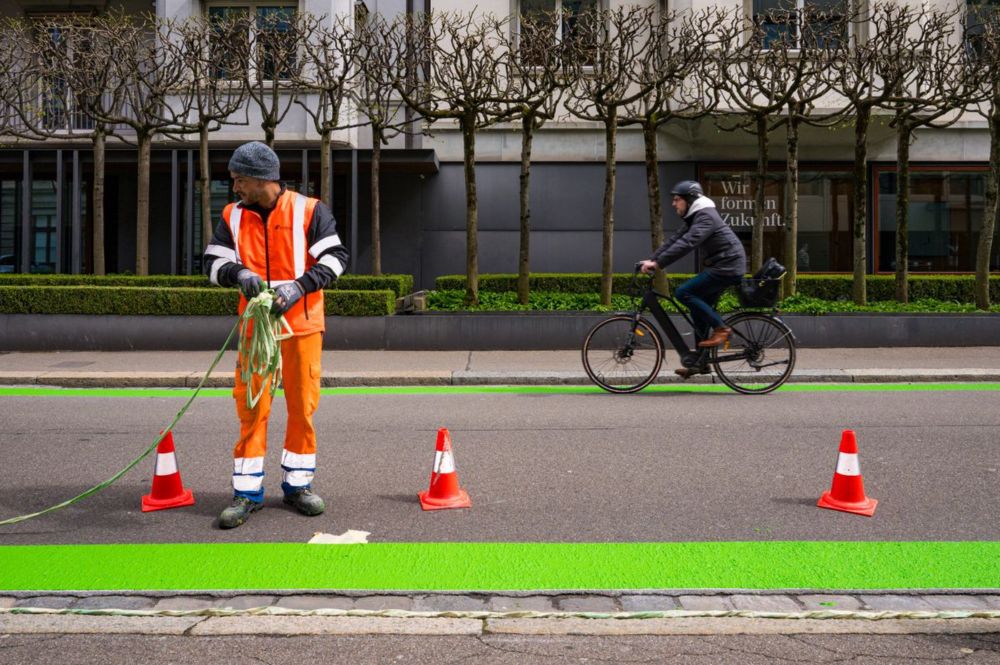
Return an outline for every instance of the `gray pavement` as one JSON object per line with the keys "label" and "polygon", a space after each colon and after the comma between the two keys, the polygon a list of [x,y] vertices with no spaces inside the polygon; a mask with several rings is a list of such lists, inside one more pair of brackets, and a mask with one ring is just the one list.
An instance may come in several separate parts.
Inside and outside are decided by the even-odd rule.
{"label": "gray pavement", "polygon": [[[323,357],[323,386],[539,384],[588,384],[578,351],[378,351],[325,351]],[[215,352],[135,351],[131,352],[22,352],[0,353],[0,385],[44,385],[74,387],[154,386],[181,387],[197,385],[215,357]],[[1000,346],[983,347],[939,348],[905,347],[799,349],[792,382],[849,382],[1000,381]],[[227,352],[205,385],[227,388],[233,384],[234,352]],[[675,353],[668,353],[660,377],[660,382],[679,382],[671,370],[679,366]],[[700,376],[692,382],[712,382],[713,376]]]}

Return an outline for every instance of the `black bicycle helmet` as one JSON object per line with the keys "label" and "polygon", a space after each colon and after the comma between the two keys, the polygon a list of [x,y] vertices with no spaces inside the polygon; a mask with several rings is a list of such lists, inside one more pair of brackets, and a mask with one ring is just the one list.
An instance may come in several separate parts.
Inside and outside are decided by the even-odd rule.
{"label": "black bicycle helmet", "polygon": [[685,180],[677,183],[670,192],[673,195],[679,196],[685,200],[689,206],[697,199],[704,195],[704,191],[701,185],[697,181],[691,180]]}

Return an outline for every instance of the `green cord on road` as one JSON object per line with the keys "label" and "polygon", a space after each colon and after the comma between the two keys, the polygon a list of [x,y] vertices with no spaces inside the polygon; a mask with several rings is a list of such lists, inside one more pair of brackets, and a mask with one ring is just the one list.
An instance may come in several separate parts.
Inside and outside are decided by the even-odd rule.
{"label": "green cord on road", "polygon": [[[249,387],[253,373],[262,374],[261,390],[250,404],[252,390],[248,389],[248,405],[252,410],[268,385],[268,381],[277,372],[280,378],[280,341],[290,336],[291,330],[283,316],[278,322],[270,316],[270,308],[274,290],[266,290],[250,301],[244,313],[230,331],[223,345],[196,387],[182,407],[175,415],[169,425],[163,429],[150,446],[121,470],[108,479],[72,498],[37,512],[18,516],[0,521],[0,526],[10,525],[34,518],[76,503],[103,490],[118,480],[154,451],[168,432],[172,431],[201,391],[206,381],[220,361],[230,344],[235,333],[240,330],[239,348],[241,356],[251,359],[242,370],[244,379]],[[278,379],[270,380],[272,394],[276,391]],[[288,334],[280,334],[280,328],[283,324]]]}

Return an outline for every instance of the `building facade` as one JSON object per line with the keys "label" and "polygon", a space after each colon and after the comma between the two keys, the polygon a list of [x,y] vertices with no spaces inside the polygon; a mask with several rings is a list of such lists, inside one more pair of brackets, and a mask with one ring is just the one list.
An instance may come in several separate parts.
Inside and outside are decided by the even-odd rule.
{"label": "building facade", "polygon": [[[66,135],[37,140],[0,137],[0,272],[92,272],[91,143]],[[436,122],[431,136],[398,136],[384,152],[381,200],[383,271],[414,274],[418,287],[432,287],[436,276],[465,271],[465,211],[461,135],[454,124]],[[911,152],[910,271],[971,273],[983,216],[989,142],[987,122],[970,114],[946,129],[918,129]],[[538,272],[600,272],[605,139],[601,125],[565,118],[547,123],[535,138],[532,172],[532,270]],[[803,129],[800,154],[798,262],[800,272],[852,272],[853,130],[847,125],[833,129]],[[665,228],[669,231],[680,224],[669,205],[669,184],[682,179],[700,179],[732,227],[749,243],[753,220],[752,178],[757,158],[756,139],[746,132],[720,132],[711,119],[664,126],[657,135]],[[202,246],[197,165],[197,135],[155,139],[152,154],[150,216],[150,273],[199,274]],[[518,256],[518,180],[521,143],[518,130],[508,125],[481,130],[477,138],[480,272],[516,272]],[[28,17],[121,10],[180,20],[197,13],[245,12],[261,14],[302,11],[329,16],[354,14],[355,0],[14,0],[0,4],[0,15]],[[369,180],[371,140],[363,127],[336,132],[333,147],[333,206],[340,232],[352,249],[352,271],[365,274],[371,267]],[[619,129],[614,251],[614,270],[625,271],[651,251],[642,135],[637,129]],[[896,169],[895,132],[883,122],[875,122],[869,139],[868,272],[894,271]],[[105,252],[107,273],[135,270],[136,150],[129,142],[108,141],[105,198]],[[275,143],[289,187],[315,195],[319,192],[319,141],[301,108],[293,106],[277,128]],[[226,165],[232,149],[246,140],[262,140],[259,113],[248,104],[242,123],[224,126],[210,135],[213,214],[232,198]],[[785,212],[784,131],[771,134],[773,179],[766,187],[765,254],[780,256]],[[609,6],[609,0],[479,0],[477,11],[506,17],[531,8],[570,12],[588,6]],[[364,9],[389,16],[426,10],[469,11],[468,3],[455,0],[365,0]],[[680,10],[727,3],[745,12],[766,12],[768,0],[726,0],[722,3],[680,0],[656,6]],[[1000,269],[1000,248],[995,241],[990,269]],[[694,270],[696,257],[686,257],[675,270]],[[66,124],[86,123],[67,111]]]}

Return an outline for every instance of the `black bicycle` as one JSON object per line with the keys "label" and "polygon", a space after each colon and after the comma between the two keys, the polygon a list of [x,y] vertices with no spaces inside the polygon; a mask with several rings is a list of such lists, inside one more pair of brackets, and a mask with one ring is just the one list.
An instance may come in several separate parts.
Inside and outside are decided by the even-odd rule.
{"label": "black bicycle", "polygon": [[771,307],[771,313],[739,310],[723,319],[732,330],[731,336],[722,346],[706,348],[690,347],[658,300],[665,299],[671,303],[693,330],[694,326],[689,314],[677,300],[654,290],[650,279],[643,290],[640,283],[640,263],[636,265],[629,291],[637,297],[634,311],[617,313],[594,326],[584,339],[582,350],[583,365],[590,379],[604,390],[614,393],[632,393],[642,390],[656,379],[663,363],[664,345],[658,330],[642,315],[649,310],[678,353],[683,366],[704,373],[714,370],[722,382],[741,394],[763,394],[772,392],[786,382],[793,370],[796,357],[795,339],[791,330],[779,317],[774,305],[777,299],[778,279],[758,276],[745,280],[738,291],[742,307]]}

